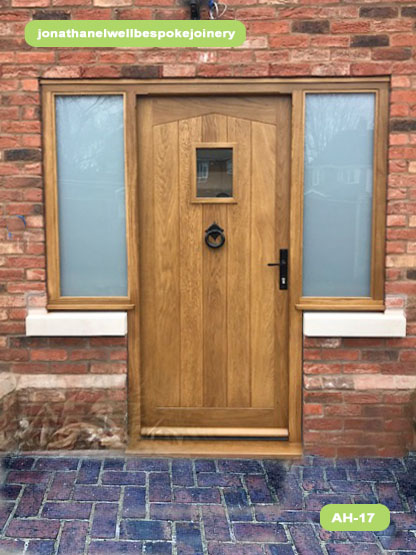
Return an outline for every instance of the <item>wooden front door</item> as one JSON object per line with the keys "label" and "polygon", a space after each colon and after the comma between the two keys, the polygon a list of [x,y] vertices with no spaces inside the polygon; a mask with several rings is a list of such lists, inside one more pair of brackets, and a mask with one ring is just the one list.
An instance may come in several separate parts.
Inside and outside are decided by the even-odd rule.
{"label": "wooden front door", "polygon": [[[279,260],[279,250],[289,247],[290,98],[286,96],[205,96],[155,97],[140,98],[138,107],[139,153],[140,264],[141,414],[142,435],[268,437],[288,435],[288,291],[279,289],[279,268],[267,265]],[[215,223],[222,228],[225,240],[223,247],[210,248],[205,241],[207,229]],[[217,246],[222,237],[215,233],[208,238]]]}

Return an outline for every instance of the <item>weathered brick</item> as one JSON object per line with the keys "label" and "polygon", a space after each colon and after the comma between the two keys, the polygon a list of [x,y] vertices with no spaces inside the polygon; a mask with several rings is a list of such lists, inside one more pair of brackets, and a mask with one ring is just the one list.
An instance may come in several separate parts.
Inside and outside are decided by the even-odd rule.
{"label": "weathered brick", "polygon": [[21,538],[56,538],[60,527],[59,521],[53,520],[35,520],[13,519],[8,526],[5,534],[10,537]]}
{"label": "weathered brick", "polygon": [[153,79],[161,77],[161,67],[153,65],[147,65],[140,66],[138,65],[134,66],[130,65],[126,65],[121,67],[121,77],[125,78],[144,79]]}
{"label": "weathered brick", "polygon": [[401,15],[405,17],[411,17],[416,18],[416,6],[403,6],[401,10]]}
{"label": "weathered brick", "polygon": [[292,31],[296,33],[317,34],[325,34],[329,32],[330,26],[330,22],[327,20],[318,20],[314,21],[306,20],[300,21],[294,21],[292,25]]}
{"label": "weathered brick", "polygon": [[393,119],[392,121],[391,119],[390,127],[391,131],[396,132],[400,132],[404,131],[409,132],[416,131],[416,119]]}
{"label": "weathered brick", "polygon": [[170,539],[171,535],[171,531],[170,524],[162,521],[140,521],[128,520],[121,522],[120,536],[122,539],[139,540],[157,540]]}
{"label": "weathered brick", "polygon": [[5,161],[37,161],[41,159],[41,151],[38,149],[10,149],[4,151]]}
{"label": "weathered brick", "polygon": [[59,10],[36,10],[32,15],[33,20],[67,20],[71,19],[71,15],[69,11]]}
{"label": "weathered brick", "polygon": [[360,17],[375,19],[386,18],[394,18],[398,16],[398,8],[392,7],[373,7],[369,6],[367,7],[361,7],[359,11]]}
{"label": "weathered brick", "polygon": [[386,35],[357,35],[352,37],[351,42],[351,47],[380,47],[389,45],[389,37]]}

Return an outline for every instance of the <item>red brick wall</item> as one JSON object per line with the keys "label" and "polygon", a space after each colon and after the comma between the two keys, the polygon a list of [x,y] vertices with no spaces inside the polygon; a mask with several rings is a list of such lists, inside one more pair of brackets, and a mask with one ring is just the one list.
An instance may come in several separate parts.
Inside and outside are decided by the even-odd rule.
{"label": "red brick wall", "polygon": [[[412,335],[402,339],[358,338],[304,339],[304,443],[306,451],[328,456],[352,456],[356,455],[401,456],[413,443],[413,426],[412,419],[414,399],[413,391],[406,385],[407,378],[415,376],[415,364],[407,360],[415,358],[416,337]],[[416,329],[409,326],[409,333],[415,333]]]}
{"label": "red brick wall", "polygon": [[[304,429],[306,449],[324,454],[395,454],[404,450],[411,434],[409,400],[411,391],[392,378],[391,389],[386,389],[383,377],[416,375],[416,60],[416,6],[414,1],[301,0],[283,1],[228,0],[227,17],[244,20],[249,35],[244,47],[232,50],[132,49],[37,50],[25,44],[23,34],[24,24],[33,18],[112,19],[183,19],[189,16],[182,0],[0,0],[0,58],[1,66],[0,141],[0,370],[24,373],[125,373],[126,346],[123,341],[87,339],[26,339],[24,319],[28,305],[45,305],[45,257],[39,78],[109,78],[208,77],[358,76],[391,75],[391,84],[387,254],[387,300],[389,306],[406,306],[410,335],[404,340],[307,340],[305,346],[305,404]],[[360,375],[374,377],[367,390],[357,390]],[[30,401],[20,399],[21,410]]]}

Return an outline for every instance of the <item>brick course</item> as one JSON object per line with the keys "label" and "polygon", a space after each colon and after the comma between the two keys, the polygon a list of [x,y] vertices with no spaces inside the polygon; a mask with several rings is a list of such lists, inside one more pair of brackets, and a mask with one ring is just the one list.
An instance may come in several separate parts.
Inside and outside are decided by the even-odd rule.
{"label": "brick course", "polygon": [[[26,338],[24,320],[28,306],[45,304],[45,250],[39,78],[116,78],[211,77],[391,76],[386,279],[387,306],[407,308],[408,335],[405,339],[361,340],[339,339],[305,340],[304,358],[305,384],[304,440],[307,450],[329,455],[370,454],[400,455],[411,441],[410,389],[402,389],[392,380],[392,390],[380,389],[380,376],[414,376],[416,372],[415,356],[416,334],[416,127],[416,9],[412,2],[399,0],[358,2],[354,0],[268,2],[257,0],[229,0],[226,17],[241,19],[247,25],[247,42],[241,47],[233,50],[141,49],[87,49],[35,50],[23,41],[24,24],[32,19],[188,19],[188,11],[180,0],[2,0],[0,11],[0,55],[1,69],[0,96],[0,370],[14,373],[69,374],[126,373],[127,352],[125,339],[63,338]],[[29,395],[18,394],[17,403],[22,417],[31,418],[37,402]],[[378,376],[367,391],[356,390],[355,376]],[[107,404],[118,412],[119,406],[108,397]],[[87,410],[87,402],[78,409]]]}

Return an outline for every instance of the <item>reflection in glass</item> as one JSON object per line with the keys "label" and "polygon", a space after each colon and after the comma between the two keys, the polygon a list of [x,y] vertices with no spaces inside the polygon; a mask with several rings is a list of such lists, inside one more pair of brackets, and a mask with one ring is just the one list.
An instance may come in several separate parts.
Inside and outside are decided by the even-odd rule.
{"label": "reflection in glass", "polygon": [[56,123],[60,264],[61,295],[66,296],[127,296],[127,267],[125,209],[123,96],[72,96],[56,96]]}
{"label": "reflection in glass", "polygon": [[303,260],[303,296],[370,296],[371,243],[372,221],[374,117],[375,109],[375,95],[371,93],[348,94],[308,94],[306,98],[304,197]]}
{"label": "reflection in glass", "polygon": [[197,198],[225,198],[233,196],[233,148],[197,148]]}

